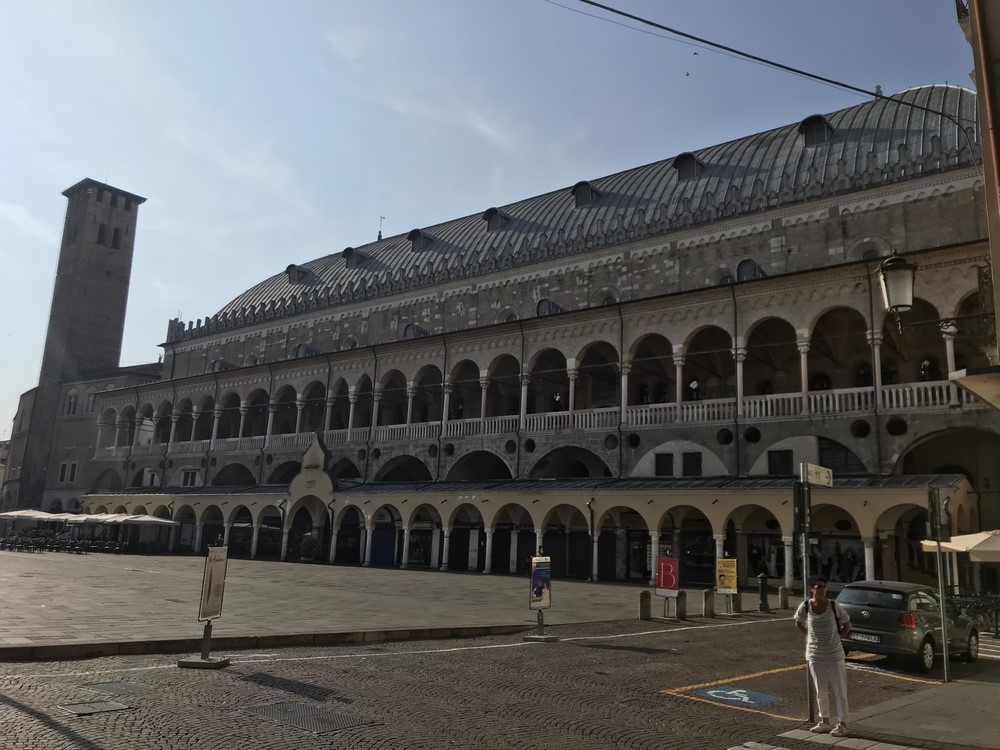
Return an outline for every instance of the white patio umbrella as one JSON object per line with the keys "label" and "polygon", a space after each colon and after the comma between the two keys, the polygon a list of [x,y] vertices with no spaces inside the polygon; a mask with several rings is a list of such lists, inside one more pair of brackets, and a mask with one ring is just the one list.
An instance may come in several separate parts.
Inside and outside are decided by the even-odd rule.
{"label": "white patio umbrella", "polygon": [[[954,536],[947,542],[941,542],[941,552],[957,552],[968,553],[972,562],[1000,562],[1000,529],[969,534]],[[933,540],[925,540],[921,542],[923,551],[928,552],[936,552],[938,543]]]}

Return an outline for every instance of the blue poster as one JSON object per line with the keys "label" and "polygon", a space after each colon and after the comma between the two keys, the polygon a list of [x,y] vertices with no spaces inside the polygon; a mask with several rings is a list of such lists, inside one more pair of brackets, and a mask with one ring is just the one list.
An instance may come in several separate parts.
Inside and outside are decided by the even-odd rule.
{"label": "blue poster", "polygon": [[551,557],[532,557],[530,582],[529,609],[536,610],[551,608]]}

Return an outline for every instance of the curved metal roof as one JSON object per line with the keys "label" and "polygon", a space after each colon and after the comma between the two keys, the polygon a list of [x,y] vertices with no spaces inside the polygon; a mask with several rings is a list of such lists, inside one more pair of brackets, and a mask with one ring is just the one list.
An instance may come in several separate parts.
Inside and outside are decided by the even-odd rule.
{"label": "curved metal roof", "polygon": [[355,257],[349,261],[341,251],[276,274],[239,295],[198,329],[172,320],[168,340],[186,339],[265,320],[430,286],[444,281],[547,260],[578,252],[824,196],[849,193],[883,183],[903,181],[926,173],[970,165],[980,158],[975,92],[954,85],[929,85],[871,101],[824,116],[830,128],[828,141],[808,147],[797,123],[692,152],[698,163],[695,175],[682,180],[673,157],[588,182],[599,195],[591,204],[577,208],[572,187],[498,207],[505,220],[492,231],[481,213],[421,229],[423,249],[416,249],[406,234],[351,249]]}

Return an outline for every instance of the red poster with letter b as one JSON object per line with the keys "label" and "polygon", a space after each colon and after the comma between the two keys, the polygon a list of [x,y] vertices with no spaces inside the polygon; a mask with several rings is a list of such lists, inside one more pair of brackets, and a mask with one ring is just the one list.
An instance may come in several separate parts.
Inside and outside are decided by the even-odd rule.
{"label": "red poster with letter b", "polygon": [[656,560],[656,589],[655,593],[659,596],[670,597],[677,597],[679,586],[679,562],[677,558],[663,557],[658,557]]}

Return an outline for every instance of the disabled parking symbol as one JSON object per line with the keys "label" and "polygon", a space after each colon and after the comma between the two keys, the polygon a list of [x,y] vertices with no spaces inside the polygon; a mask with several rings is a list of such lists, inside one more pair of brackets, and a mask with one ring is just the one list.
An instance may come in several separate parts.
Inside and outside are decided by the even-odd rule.
{"label": "disabled parking symbol", "polygon": [[716,686],[695,691],[691,694],[720,703],[747,708],[754,708],[768,705],[782,701],[781,697],[738,688],[729,688],[722,686]]}

